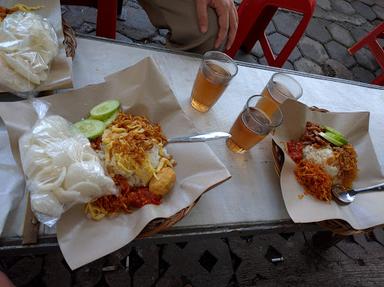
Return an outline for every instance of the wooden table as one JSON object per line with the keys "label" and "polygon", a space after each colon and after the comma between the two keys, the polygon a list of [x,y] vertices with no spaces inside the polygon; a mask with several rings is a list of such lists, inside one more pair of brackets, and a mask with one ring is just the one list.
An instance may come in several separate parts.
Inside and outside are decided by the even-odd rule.
{"label": "wooden table", "polygon": [[[271,140],[268,136],[250,152],[242,155],[232,153],[227,149],[224,141],[209,142],[210,146],[232,174],[232,178],[228,181],[205,194],[194,208],[190,214],[168,231],[158,234],[144,240],[159,242],[172,239],[179,240],[195,236],[227,236],[231,234],[243,234],[318,229],[316,224],[294,224],[290,219],[285,208],[279,185],[279,179],[274,170],[271,151]],[[165,50],[146,46],[127,44],[92,38],[78,38],[78,46],[73,65],[73,75],[74,87],[78,88],[103,81],[104,76],[128,67],[146,57],[152,57],[167,79],[183,110],[201,132],[212,131],[228,131],[231,125],[249,96],[260,93],[273,73],[283,70],[239,61],[239,72],[216,105],[208,113],[202,114],[191,108],[189,100],[193,82],[200,60],[199,55],[172,52]],[[302,85],[304,93],[300,101],[310,106],[317,106],[333,111],[358,111],[367,110],[371,112],[370,130],[382,170],[384,165],[384,89],[378,86],[298,72],[289,70],[284,70],[294,76]],[[25,251],[32,249],[36,251],[57,248],[54,229],[41,228],[39,244],[22,246],[20,238],[20,227],[4,235],[0,242],[0,251],[7,252]],[[17,228],[23,223],[19,221],[15,224]]]}

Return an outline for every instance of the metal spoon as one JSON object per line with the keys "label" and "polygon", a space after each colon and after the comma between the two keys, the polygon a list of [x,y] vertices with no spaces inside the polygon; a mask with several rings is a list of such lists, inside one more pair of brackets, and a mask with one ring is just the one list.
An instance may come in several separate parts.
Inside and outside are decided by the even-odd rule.
{"label": "metal spoon", "polygon": [[228,138],[232,136],[228,133],[224,132],[209,132],[211,133],[202,134],[198,134],[187,136],[169,138],[167,142],[170,143],[193,142],[202,142],[219,139],[224,138]]}
{"label": "metal spoon", "polygon": [[380,184],[379,184],[364,188],[345,190],[339,185],[334,185],[331,190],[333,195],[337,200],[340,203],[345,204],[349,204],[353,202],[355,198],[355,195],[359,193],[371,192],[384,191],[384,184],[382,183]]}

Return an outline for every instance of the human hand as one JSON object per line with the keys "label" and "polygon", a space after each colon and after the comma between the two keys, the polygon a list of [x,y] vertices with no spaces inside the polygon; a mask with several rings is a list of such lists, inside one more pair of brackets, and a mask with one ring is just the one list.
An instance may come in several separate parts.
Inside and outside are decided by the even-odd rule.
{"label": "human hand", "polygon": [[208,28],[208,7],[212,7],[215,11],[218,17],[219,30],[214,46],[216,48],[220,47],[223,43],[226,38],[227,40],[225,47],[227,51],[232,45],[235,38],[236,33],[238,26],[238,17],[237,10],[232,0],[196,0],[196,4],[198,20],[201,32],[203,33],[207,32]]}

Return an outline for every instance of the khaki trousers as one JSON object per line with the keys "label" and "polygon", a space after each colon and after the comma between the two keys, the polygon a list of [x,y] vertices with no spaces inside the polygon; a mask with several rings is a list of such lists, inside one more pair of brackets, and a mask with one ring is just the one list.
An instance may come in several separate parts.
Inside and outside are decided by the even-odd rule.
{"label": "khaki trousers", "polygon": [[167,47],[171,49],[203,53],[209,50],[213,50],[218,31],[218,25],[216,13],[212,8],[208,8],[208,31],[205,33],[201,33],[199,28],[195,2],[195,0],[139,0],[140,4],[146,12],[153,25],[158,28],[165,28],[170,30],[170,34],[167,43]]}

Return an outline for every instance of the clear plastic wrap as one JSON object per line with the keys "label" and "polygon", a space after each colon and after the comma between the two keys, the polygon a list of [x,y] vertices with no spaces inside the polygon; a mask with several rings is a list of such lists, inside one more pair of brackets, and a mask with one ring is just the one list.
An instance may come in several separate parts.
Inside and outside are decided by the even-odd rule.
{"label": "clear plastic wrap", "polygon": [[89,141],[63,117],[56,115],[46,115],[48,108],[45,102],[34,99],[32,103],[39,117],[32,130],[24,134],[19,141],[19,146],[22,165],[26,178],[27,188],[31,195],[31,207],[39,221],[51,227],[60,218],[61,214],[76,204],[85,203],[104,195],[117,193],[116,187],[112,179],[106,175],[102,164],[98,156],[91,146]]}
{"label": "clear plastic wrap", "polygon": [[48,20],[32,12],[16,12],[6,16],[3,21],[0,21],[0,67],[1,71],[0,80],[0,87],[11,92],[28,92],[33,90],[48,78],[51,62],[58,53],[59,47],[57,36],[54,29]]}

